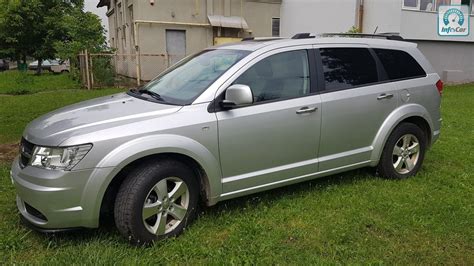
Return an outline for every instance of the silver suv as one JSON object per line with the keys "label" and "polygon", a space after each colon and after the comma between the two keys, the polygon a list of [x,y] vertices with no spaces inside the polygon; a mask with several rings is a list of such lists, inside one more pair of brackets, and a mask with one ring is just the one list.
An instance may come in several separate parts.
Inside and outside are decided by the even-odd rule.
{"label": "silver suv", "polygon": [[180,234],[195,217],[199,201],[209,206],[224,200],[362,167],[377,167],[380,176],[399,180],[415,175],[420,169],[426,151],[438,138],[440,131],[440,97],[443,85],[438,75],[413,43],[375,38],[313,37],[301,34],[292,39],[245,40],[239,43],[210,48],[184,59],[141,88],[72,105],[37,118],[26,127],[21,142],[21,154],[12,165],[12,181],[16,187],[18,208],[27,224],[41,231],[55,231],[81,227],[96,228],[104,216],[113,215],[118,230],[134,244],[141,244]]}

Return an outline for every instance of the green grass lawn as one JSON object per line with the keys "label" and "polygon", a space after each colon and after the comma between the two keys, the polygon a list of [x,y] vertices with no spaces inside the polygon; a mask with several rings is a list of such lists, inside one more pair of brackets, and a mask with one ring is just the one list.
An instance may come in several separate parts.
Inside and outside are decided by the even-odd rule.
{"label": "green grass lawn", "polygon": [[0,96],[0,143],[7,143],[19,141],[25,125],[35,118],[50,111],[57,109],[63,106],[89,99],[118,92],[125,91],[122,89],[110,88],[108,89],[93,90],[89,91],[85,90],[73,90],[51,91],[33,94],[17,96],[12,96],[8,95]]}
{"label": "green grass lawn", "polygon": [[81,87],[78,81],[73,81],[67,73],[61,74],[56,74],[45,71],[39,76],[35,76],[33,71],[28,71],[26,74],[15,70],[0,72],[0,94],[11,94],[15,95],[24,94],[36,93],[36,92],[56,90],[78,89]]}
{"label": "green grass lawn", "polygon": [[[203,209],[197,221],[179,238],[163,241],[150,248],[138,248],[129,246],[113,227],[49,236],[28,230],[20,224],[15,204],[15,192],[10,182],[8,163],[0,166],[0,261],[7,263],[105,264],[124,263],[222,264],[227,263],[241,264],[370,263],[401,264],[474,264],[474,85],[446,87],[442,103],[443,123],[441,138],[427,154],[423,167],[417,176],[403,181],[389,181],[372,176],[369,170],[363,169],[220,203],[216,206]],[[0,144],[18,140],[26,123],[42,113],[73,102],[115,92],[117,90],[101,90],[97,91],[63,91],[21,96],[0,96]]]}

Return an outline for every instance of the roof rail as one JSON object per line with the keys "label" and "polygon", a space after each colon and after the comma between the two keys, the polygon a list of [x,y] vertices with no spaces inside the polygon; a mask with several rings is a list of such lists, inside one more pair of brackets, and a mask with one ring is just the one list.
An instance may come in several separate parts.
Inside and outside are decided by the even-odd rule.
{"label": "roof rail", "polygon": [[280,37],[246,37],[241,40],[242,42],[247,41],[258,41],[262,42],[266,41],[270,41],[284,39]]}
{"label": "roof rail", "polygon": [[298,33],[294,35],[291,39],[304,39],[315,38],[315,36],[311,36],[310,33]]}
{"label": "roof rail", "polygon": [[388,40],[395,40],[402,41],[405,39],[396,33],[387,33],[373,34],[353,33],[324,33],[319,36],[324,37],[340,36],[343,37],[360,37],[379,38],[384,38]]}

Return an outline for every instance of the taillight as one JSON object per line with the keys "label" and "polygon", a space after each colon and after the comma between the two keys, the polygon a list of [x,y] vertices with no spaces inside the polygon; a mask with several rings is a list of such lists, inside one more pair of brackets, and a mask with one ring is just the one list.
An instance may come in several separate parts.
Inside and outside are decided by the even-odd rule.
{"label": "taillight", "polygon": [[442,95],[443,89],[443,82],[440,80],[438,80],[438,82],[436,84],[437,89],[440,95]]}

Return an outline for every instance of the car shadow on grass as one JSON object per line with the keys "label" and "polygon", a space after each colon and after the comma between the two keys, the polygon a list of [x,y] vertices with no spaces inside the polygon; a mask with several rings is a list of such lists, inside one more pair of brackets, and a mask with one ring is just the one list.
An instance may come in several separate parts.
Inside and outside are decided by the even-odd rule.
{"label": "car shadow on grass", "polygon": [[349,185],[364,180],[377,178],[375,168],[366,167],[346,172],[318,178],[311,180],[260,192],[220,202],[211,207],[204,207],[203,211],[201,215],[214,215],[218,216],[222,211],[236,211],[234,210],[244,211],[249,206],[258,206],[258,204],[264,204],[268,207],[271,207],[272,203],[282,198],[286,198],[308,193],[316,193],[332,186],[340,186]]}
{"label": "car shadow on grass", "polygon": [[[213,216],[217,217],[224,212],[235,212],[244,213],[252,210],[248,206],[258,207],[261,203],[269,207],[280,199],[308,193],[317,193],[326,189],[332,186],[341,186],[350,185],[368,179],[376,178],[374,168],[362,168],[347,172],[333,175],[274,189],[220,202],[214,206],[209,207],[201,206],[200,217],[204,217]],[[42,239],[43,237],[48,248],[69,245],[75,246],[84,244],[84,242],[102,242],[106,245],[113,245],[128,246],[128,243],[119,234],[114,225],[113,219],[110,218],[103,221],[98,229],[80,229],[69,231],[43,234],[45,233],[35,232],[33,233]]]}

